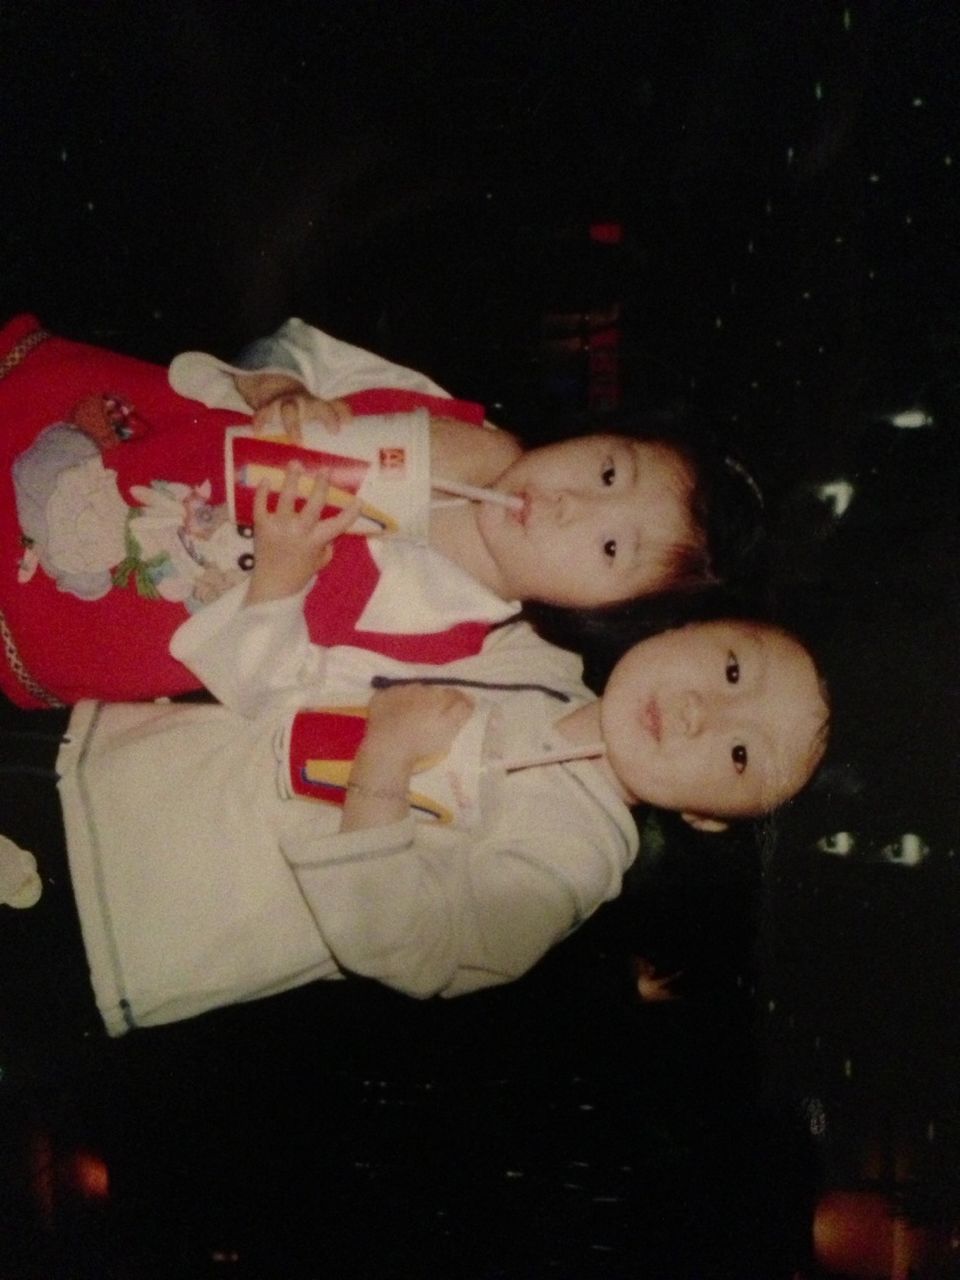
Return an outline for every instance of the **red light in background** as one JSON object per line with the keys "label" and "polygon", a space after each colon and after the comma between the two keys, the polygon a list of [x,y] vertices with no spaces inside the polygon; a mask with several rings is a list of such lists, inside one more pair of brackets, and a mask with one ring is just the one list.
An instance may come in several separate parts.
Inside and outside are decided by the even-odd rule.
{"label": "red light in background", "polygon": [[72,1182],[78,1193],[87,1200],[103,1200],[109,1197],[109,1174],[107,1166],[101,1157],[88,1151],[78,1150],[73,1153],[69,1160]]}
{"label": "red light in background", "polygon": [[819,1264],[831,1273],[858,1280],[909,1280],[909,1276],[921,1274],[915,1268],[922,1264],[929,1247],[929,1233],[894,1214],[891,1198],[882,1192],[838,1190],[827,1191],[821,1198],[815,1210],[813,1231],[815,1256]]}
{"label": "red light in background", "polygon": [[591,224],[589,228],[589,239],[595,243],[609,245],[617,245],[623,242],[623,225],[618,222],[597,222]]}

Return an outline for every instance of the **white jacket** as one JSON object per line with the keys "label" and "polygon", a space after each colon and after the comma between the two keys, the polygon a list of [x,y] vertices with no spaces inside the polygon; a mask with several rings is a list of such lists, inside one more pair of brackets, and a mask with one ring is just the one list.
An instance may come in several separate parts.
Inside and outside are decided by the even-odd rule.
{"label": "white jacket", "polygon": [[[415,996],[452,996],[516,978],[620,889],[622,875],[637,854],[638,838],[630,813],[592,763],[572,762],[490,775],[477,825],[469,830],[408,819],[385,827],[339,834],[339,808],[286,796],[285,732],[296,707],[367,700],[371,675],[449,674],[452,678],[551,685],[566,701],[537,690],[477,690],[479,715],[497,707],[501,755],[525,755],[555,746],[552,723],[591,696],[579,682],[579,660],[543,643],[522,623],[492,633],[481,655],[441,667],[413,667],[360,649],[303,650],[316,667],[314,680],[277,681],[255,719],[243,719],[221,705],[78,705],[58,763],[72,875],[98,1003],[110,1034],[191,1016],[211,1008],[349,972],[365,975]],[[229,616],[218,633],[209,609],[197,615],[192,659],[204,681],[216,688],[236,652]],[[298,635],[298,599],[242,611],[240,633],[251,627],[264,645]]]}
{"label": "white jacket", "polygon": [[390,387],[447,398],[449,394],[425,375],[333,337],[296,318],[290,318],[273,333],[248,345],[233,364],[203,352],[193,351],[178,354],[171,363],[168,375],[171,387],[185,397],[198,400],[208,407],[232,409],[249,414],[249,407],[236,390],[234,375],[249,373],[277,373],[297,378],[311,394],[330,400],[374,387]]}

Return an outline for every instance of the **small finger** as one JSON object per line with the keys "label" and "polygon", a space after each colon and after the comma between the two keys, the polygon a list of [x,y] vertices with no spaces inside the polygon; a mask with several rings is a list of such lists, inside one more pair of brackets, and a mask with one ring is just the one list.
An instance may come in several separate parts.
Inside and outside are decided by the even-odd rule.
{"label": "small finger", "polygon": [[253,504],[254,525],[261,523],[268,514],[268,496],[270,492],[270,481],[264,477],[258,483],[255,490]]}
{"label": "small finger", "polygon": [[324,529],[331,537],[335,537],[344,532],[352,526],[361,513],[362,503],[358,497],[354,497],[348,504],[337,513],[322,521]]}
{"label": "small finger", "polygon": [[340,425],[334,403],[318,399],[313,402],[310,412],[310,419],[321,424],[330,434],[338,434]]}
{"label": "small finger", "polygon": [[326,472],[322,471],[315,474],[312,486],[300,514],[310,523],[318,518],[325,504],[329,487],[329,477]]}
{"label": "small finger", "polygon": [[350,405],[344,399],[334,399],[328,403],[335,416],[336,425],[335,430],[339,431],[342,426],[350,422],[353,415]]}
{"label": "small finger", "polygon": [[287,397],[280,402],[280,423],[283,433],[292,440],[299,443],[302,438],[299,404],[295,398]]}
{"label": "small finger", "polygon": [[298,494],[300,481],[303,473],[303,466],[298,462],[294,461],[287,466],[277,500],[277,512],[286,515],[293,511]]}

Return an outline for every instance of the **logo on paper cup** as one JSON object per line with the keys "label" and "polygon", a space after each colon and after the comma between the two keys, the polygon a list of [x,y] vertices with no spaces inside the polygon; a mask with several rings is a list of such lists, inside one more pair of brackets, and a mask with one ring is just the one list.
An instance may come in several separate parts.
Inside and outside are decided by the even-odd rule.
{"label": "logo on paper cup", "polygon": [[[287,760],[285,794],[339,806],[345,804],[353,761],[365,734],[367,708],[360,705],[303,710],[294,715],[287,737]],[[444,755],[419,762],[412,777],[407,801],[417,817],[465,828],[479,821],[484,743],[492,706],[479,705]]]}
{"label": "logo on paper cup", "polygon": [[273,510],[289,464],[296,461],[302,469],[294,499],[298,509],[311,493],[316,476],[325,476],[328,486],[324,518],[359,497],[360,516],[347,532],[364,536],[401,533],[414,538],[426,537],[429,529],[430,491],[430,455],[429,416],[424,409],[409,413],[364,417],[346,426],[337,436],[337,453],[331,452],[329,433],[316,423],[303,424],[301,441],[278,435],[260,436],[244,425],[228,429],[225,435],[225,475],[232,520],[242,525],[252,525],[254,497],[258,484],[267,482],[267,510]]}
{"label": "logo on paper cup", "polygon": [[381,473],[387,478],[394,479],[403,479],[406,471],[406,449],[402,446],[390,446],[380,448],[378,452],[379,465]]}

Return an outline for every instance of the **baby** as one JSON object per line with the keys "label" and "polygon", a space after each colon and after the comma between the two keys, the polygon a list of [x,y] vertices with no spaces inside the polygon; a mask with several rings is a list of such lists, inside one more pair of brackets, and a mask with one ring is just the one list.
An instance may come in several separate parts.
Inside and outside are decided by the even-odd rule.
{"label": "baby", "polygon": [[[543,644],[520,622],[498,630],[481,654],[440,668],[405,664],[355,647],[324,651],[312,672],[247,720],[218,705],[79,704],[57,762],[72,876],[97,1003],[110,1034],[196,1014],[218,1006],[353,972],[416,996],[453,996],[520,977],[551,947],[618,892],[639,845],[632,806],[662,805],[705,832],[769,811],[795,794],[808,781],[824,750],[829,712],[814,662],[797,639],[765,624],[730,619],[669,630],[635,645],[616,665],[600,699],[581,686],[573,656]],[[203,678],[211,651],[201,644],[190,655]],[[303,616],[294,598],[287,622]]]}

